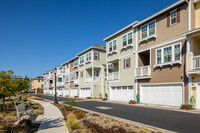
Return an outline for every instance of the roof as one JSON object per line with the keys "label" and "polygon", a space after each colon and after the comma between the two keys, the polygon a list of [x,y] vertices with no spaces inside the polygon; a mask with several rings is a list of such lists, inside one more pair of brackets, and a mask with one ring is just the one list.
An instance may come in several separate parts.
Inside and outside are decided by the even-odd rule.
{"label": "roof", "polygon": [[132,27],[134,28],[139,26],[147,22],[156,17],[169,10],[170,10],[175,7],[187,1],[185,0],[178,0],[178,1],[171,5],[165,8],[151,16],[147,18],[142,21],[141,21]]}
{"label": "roof", "polygon": [[37,77],[36,77],[33,79],[32,80],[44,79],[43,78],[43,76],[39,76]]}
{"label": "roof", "polygon": [[76,59],[77,58],[79,57],[77,56],[73,58],[62,64],[63,65],[64,65],[70,62],[71,61]]}
{"label": "roof", "polygon": [[95,49],[106,50],[106,45],[97,44],[97,45],[92,46],[85,50],[77,54],[77,56],[78,56],[87,51],[91,49]]}
{"label": "roof", "polygon": [[125,27],[111,35],[104,39],[104,41],[106,41],[111,38],[120,33],[128,29],[129,28],[130,28],[139,22],[140,21],[134,21],[134,22]]}
{"label": "roof", "polygon": [[187,32],[186,32],[182,35],[184,36],[190,35],[197,32],[200,32],[200,28],[196,28],[198,29],[191,30]]}

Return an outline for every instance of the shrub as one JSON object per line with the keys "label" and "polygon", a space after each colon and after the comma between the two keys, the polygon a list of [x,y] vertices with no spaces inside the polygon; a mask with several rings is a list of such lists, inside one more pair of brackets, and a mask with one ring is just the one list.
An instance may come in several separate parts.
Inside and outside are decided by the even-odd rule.
{"label": "shrub", "polygon": [[74,98],[78,98],[78,96],[74,96]]}
{"label": "shrub", "polygon": [[182,104],[184,105],[181,105],[180,109],[187,110],[192,110],[192,108],[193,110],[192,105],[186,104]]}
{"label": "shrub", "polygon": [[67,117],[67,125],[70,129],[75,130],[80,128],[79,123],[79,122],[71,112]]}
{"label": "shrub", "polygon": [[20,101],[20,98],[18,97],[14,97],[13,100],[15,102]]}
{"label": "shrub", "polygon": [[22,97],[22,101],[26,101],[24,102],[28,101],[27,97]]}
{"label": "shrub", "polygon": [[92,99],[92,97],[86,97],[86,99]]}
{"label": "shrub", "polygon": [[67,97],[69,97],[69,95],[64,96]]}
{"label": "shrub", "polygon": [[102,98],[103,101],[106,101],[108,99],[106,98]]}
{"label": "shrub", "polygon": [[85,117],[85,114],[82,110],[78,109],[73,112],[77,118],[77,119],[81,119]]}
{"label": "shrub", "polygon": [[70,111],[72,111],[73,106],[77,106],[77,101],[76,103],[75,99],[73,99],[69,101],[67,100],[64,101],[65,104],[68,104],[67,109]]}
{"label": "shrub", "polygon": [[131,100],[130,99],[129,104],[135,104],[138,103],[134,100]]}
{"label": "shrub", "polygon": [[34,106],[38,108],[40,105],[39,103],[34,103]]}

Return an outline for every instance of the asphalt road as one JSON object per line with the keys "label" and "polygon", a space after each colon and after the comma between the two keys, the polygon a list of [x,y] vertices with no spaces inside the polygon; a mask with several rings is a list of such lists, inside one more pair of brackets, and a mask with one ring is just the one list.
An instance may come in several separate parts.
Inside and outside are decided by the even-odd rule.
{"label": "asphalt road", "polygon": [[[186,133],[200,133],[200,114],[189,113],[183,112],[172,111],[159,109],[142,107],[136,106],[132,106],[120,104],[103,102],[93,101],[80,101],[77,106],[83,108],[94,111],[110,115],[129,120],[149,125],[177,132]],[[39,97],[42,98],[50,100],[54,100],[54,96],[49,96],[34,94],[34,95]],[[67,98],[59,97],[59,101],[61,101],[66,99],[70,100]],[[97,107],[108,107],[112,109],[100,109]]]}

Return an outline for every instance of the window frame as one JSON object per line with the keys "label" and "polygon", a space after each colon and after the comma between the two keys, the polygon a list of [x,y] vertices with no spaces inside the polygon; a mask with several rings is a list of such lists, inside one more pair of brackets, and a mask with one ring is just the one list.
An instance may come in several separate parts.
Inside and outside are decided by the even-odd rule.
{"label": "window frame", "polygon": [[92,61],[91,60],[91,52],[88,52],[86,55],[86,62]]}
{"label": "window frame", "polygon": [[[99,52],[98,51],[94,51],[94,60],[98,60],[98,54]],[[96,57],[97,57],[97,58],[96,59]]]}
{"label": "window frame", "polygon": [[[140,40],[144,40],[152,37],[152,36],[156,36],[157,30],[156,26],[157,28],[156,23],[157,22],[156,19],[140,27]],[[154,21],[155,23],[155,34],[154,34],[150,36],[149,35],[149,24],[153,23]],[[147,26],[147,37],[143,38],[142,37],[142,28],[144,27]]]}
{"label": "window frame", "polygon": [[[131,60],[131,57],[125,58],[125,69],[130,68],[130,60]],[[127,63],[129,63],[127,64]],[[128,61],[128,62],[127,62]]]}
{"label": "window frame", "polygon": [[[156,55],[155,60],[155,65],[165,64],[169,64],[169,63],[178,61],[182,61],[182,52],[181,51],[182,43],[180,42],[175,44],[170,45],[160,48],[156,49],[156,52],[155,57]],[[164,48],[168,48],[166,47],[171,47],[172,53],[171,51],[172,58],[171,56],[172,60],[169,62],[164,62]],[[175,60],[175,46],[178,45],[180,46],[180,59],[179,60]],[[161,50],[161,62],[162,63],[158,64],[157,59],[157,51],[160,50]]]}
{"label": "window frame", "polygon": [[[115,39],[113,40],[108,43],[109,47],[108,46],[109,53],[111,53],[115,51],[117,51],[117,39]],[[115,47],[116,45],[116,49],[114,51],[114,44],[113,46],[114,42],[116,42]],[[111,48],[112,50],[109,49]],[[110,46],[111,43],[111,47]]]}
{"label": "window frame", "polygon": [[83,54],[80,58],[80,64],[83,64],[84,62],[84,56]]}
{"label": "window frame", "polygon": [[[121,38],[121,44],[122,48],[126,48],[125,47],[133,45],[133,35],[133,31],[129,31],[128,33],[122,35]],[[132,36],[131,37],[132,41],[129,45],[129,42],[128,35],[131,34]],[[126,45],[124,47],[123,42],[123,37],[126,37]]]}
{"label": "window frame", "polygon": [[[169,13],[170,15],[170,26],[177,24],[177,9],[175,9]],[[174,12],[175,12],[176,17],[174,18],[176,18],[176,22],[172,24],[171,21],[173,18],[171,18],[171,13]]]}

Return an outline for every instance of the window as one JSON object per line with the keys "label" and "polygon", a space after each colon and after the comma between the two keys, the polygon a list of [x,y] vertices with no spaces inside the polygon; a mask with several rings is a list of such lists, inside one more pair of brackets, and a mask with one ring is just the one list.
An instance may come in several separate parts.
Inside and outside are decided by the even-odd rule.
{"label": "window", "polygon": [[86,57],[87,55],[87,59],[85,60],[90,61],[91,59],[91,53],[87,53]]}
{"label": "window", "polygon": [[124,58],[124,68],[129,68],[130,66],[130,58],[126,58],[125,60]]}
{"label": "window", "polygon": [[181,53],[180,48],[180,44],[176,44],[178,45],[174,45],[174,53],[175,61],[180,60],[180,51]]}
{"label": "window", "polygon": [[161,49],[160,49],[158,50],[157,51],[157,64],[161,64]]}
{"label": "window", "polygon": [[94,60],[99,60],[99,59],[98,55],[99,57],[98,53],[99,54],[96,50],[94,53]]}
{"label": "window", "polygon": [[168,63],[169,62],[177,61],[181,60],[181,44],[175,44],[177,45],[173,45],[162,48],[156,50],[156,64]]}
{"label": "window", "polygon": [[146,39],[144,38],[150,37],[156,34],[156,21],[155,20],[141,27],[141,39]]}
{"label": "window", "polygon": [[128,34],[128,44],[132,44],[132,32]]}
{"label": "window", "polygon": [[80,59],[80,64],[83,64],[84,62],[84,56],[81,56]]}
{"label": "window", "polygon": [[69,79],[69,76],[67,74],[66,76],[66,81],[70,80]]}
{"label": "window", "polygon": [[62,78],[60,76],[58,79],[58,82],[62,82]]}
{"label": "window", "polygon": [[169,47],[164,48],[164,63],[169,62],[173,61],[172,60],[172,51],[171,46]]}
{"label": "window", "polygon": [[127,45],[127,41],[126,36],[125,34],[122,38],[123,43],[123,47]]}
{"label": "window", "polygon": [[117,48],[117,41],[115,40],[109,43],[109,52],[115,51]]}
{"label": "window", "polygon": [[110,42],[109,45],[109,52],[112,52],[112,42]]}
{"label": "window", "polygon": [[77,66],[78,64],[78,60],[76,60],[78,59],[74,60],[74,66]]}
{"label": "window", "polygon": [[117,48],[116,44],[116,40],[114,40],[113,43],[113,50],[116,50],[116,46]]}
{"label": "window", "polygon": [[38,79],[38,82],[40,82],[40,79]]}
{"label": "window", "polygon": [[149,24],[149,36],[151,36],[155,34],[155,21],[154,21],[150,23]]}
{"label": "window", "polygon": [[83,71],[81,71],[80,74],[81,77],[83,77]]}
{"label": "window", "polygon": [[99,70],[95,70],[94,72],[94,76],[98,77],[99,75]]}
{"label": "window", "polygon": [[70,76],[70,79],[73,80],[74,80],[74,74],[73,72]]}
{"label": "window", "polygon": [[177,21],[176,15],[177,11],[175,10],[171,12],[170,13],[170,25],[172,25],[176,23]]}
{"label": "window", "polygon": [[79,74],[80,73],[76,72],[76,79],[80,78],[79,77]]}
{"label": "window", "polygon": [[50,80],[49,83],[52,84],[53,82],[53,80]]}

